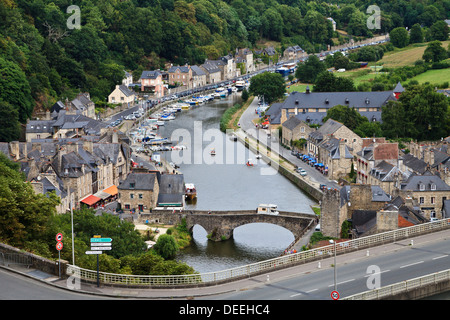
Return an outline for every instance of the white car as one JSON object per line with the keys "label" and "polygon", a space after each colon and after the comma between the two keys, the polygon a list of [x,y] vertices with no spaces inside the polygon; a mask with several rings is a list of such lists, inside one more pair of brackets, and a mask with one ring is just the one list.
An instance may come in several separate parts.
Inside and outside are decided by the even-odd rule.
{"label": "white car", "polygon": [[307,172],[306,171],[302,169],[302,170],[299,171],[300,175],[302,176],[306,176],[307,174]]}

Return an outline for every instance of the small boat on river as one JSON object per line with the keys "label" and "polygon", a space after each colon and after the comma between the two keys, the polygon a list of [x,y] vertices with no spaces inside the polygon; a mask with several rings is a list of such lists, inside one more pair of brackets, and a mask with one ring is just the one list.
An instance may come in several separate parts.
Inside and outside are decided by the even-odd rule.
{"label": "small boat on river", "polygon": [[192,183],[186,183],[185,186],[185,197],[190,200],[191,200],[197,197],[197,192],[194,184]]}

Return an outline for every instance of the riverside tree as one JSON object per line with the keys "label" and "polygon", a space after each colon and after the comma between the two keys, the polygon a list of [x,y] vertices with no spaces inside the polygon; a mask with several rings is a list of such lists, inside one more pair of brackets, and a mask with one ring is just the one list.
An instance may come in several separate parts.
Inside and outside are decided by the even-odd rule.
{"label": "riverside tree", "polygon": [[278,73],[263,72],[263,73],[252,77],[250,86],[249,87],[249,91],[251,95],[256,96],[263,98],[266,103],[270,104],[275,101],[283,97],[285,92],[285,82],[282,76]]}

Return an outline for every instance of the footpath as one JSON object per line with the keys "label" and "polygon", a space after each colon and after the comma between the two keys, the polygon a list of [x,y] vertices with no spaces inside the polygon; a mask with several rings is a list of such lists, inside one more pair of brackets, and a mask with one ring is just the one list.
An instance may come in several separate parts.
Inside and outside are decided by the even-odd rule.
{"label": "footpath", "polygon": [[[74,292],[88,294],[85,299],[89,299],[89,295],[96,295],[108,298],[151,299],[193,299],[198,298],[209,299],[216,295],[241,291],[248,290],[266,285],[270,285],[278,281],[296,277],[313,272],[318,272],[332,268],[334,257],[328,257],[321,260],[307,263],[283,269],[275,269],[271,272],[233,282],[212,286],[193,288],[167,289],[157,289],[114,287],[101,284],[98,288],[96,284],[81,283],[80,289],[70,289],[66,279],[61,280],[53,275],[47,274],[38,270],[15,266],[7,267],[0,265],[0,267],[22,275],[62,289],[69,290]],[[429,242],[438,241],[450,238],[450,229],[431,233],[390,243],[336,256],[336,262],[337,266],[347,264],[382,255],[403,250],[411,250],[411,248],[420,248],[420,246]]]}

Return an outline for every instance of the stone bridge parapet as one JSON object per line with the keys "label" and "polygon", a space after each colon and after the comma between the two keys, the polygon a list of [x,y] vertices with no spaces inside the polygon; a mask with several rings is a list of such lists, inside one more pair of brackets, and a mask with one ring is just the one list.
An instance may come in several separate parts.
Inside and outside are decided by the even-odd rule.
{"label": "stone bridge parapet", "polygon": [[153,213],[144,213],[139,216],[139,222],[143,223],[147,221],[151,223],[154,222],[173,225],[181,223],[184,218],[188,229],[192,234],[194,225],[200,225],[206,230],[209,239],[215,241],[220,241],[230,239],[233,235],[234,229],[245,224],[256,223],[268,223],[278,225],[292,232],[296,241],[304,234],[305,230],[312,226],[315,221],[315,216],[310,214],[280,211],[279,215],[257,214],[255,210],[223,211],[207,211],[189,210],[181,211],[153,210]]}

